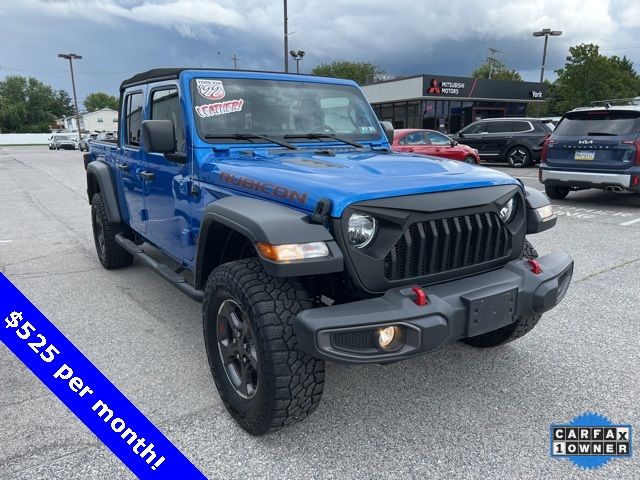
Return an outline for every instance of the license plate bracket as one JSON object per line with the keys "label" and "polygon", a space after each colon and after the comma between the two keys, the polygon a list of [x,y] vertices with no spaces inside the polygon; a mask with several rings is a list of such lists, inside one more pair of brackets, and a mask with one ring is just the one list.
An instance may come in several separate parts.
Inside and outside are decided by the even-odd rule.
{"label": "license plate bracket", "polygon": [[574,154],[574,160],[576,160],[591,161],[595,159],[595,150],[577,150]]}
{"label": "license plate bracket", "polygon": [[482,334],[499,328],[507,325],[513,322],[516,311],[517,304],[518,288],[513,288],[496,291],[493,289],[489,291],[485,290],[466,295],[462,297],[467,307],[468,318],[466,335],[470,337]]}

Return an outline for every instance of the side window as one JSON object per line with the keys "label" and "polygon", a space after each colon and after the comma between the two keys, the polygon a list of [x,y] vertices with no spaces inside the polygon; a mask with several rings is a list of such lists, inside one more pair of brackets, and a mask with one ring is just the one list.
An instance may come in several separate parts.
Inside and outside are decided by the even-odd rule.
{"label": "side window", "polygon": [[179,95],[177,88],[168,88],[170,89],[157,90],[152,93],[151,104],[151,119],[158,120],[170,120],[173,122],[176,140],[176,148],[178,152],[186,152],[185,132],[181,112]]}
{"label": "side window", "polygon": [[427,145],[429,144],[423,132],[416,132],[406,135],[405,138],[406,142],[405,145]]}
{"label": "side window", "polygon": [[437,132],[433,132],[431,131],[429,132],[428,133],[428,137],[430,141],[431,145],[442,146],[447,146],[451,145],[451,142],[449,138],[442,134]]}
{"label": "side window", "polygon": [[500,133],[511,132],[512,130],[509,125],[511,122],[494,121],[496,122],[487,122],[487,133]]}
{"label": "side window", "polygon": [[518,121],[514,121],[512,122],[508,122],[512,125],[510,131],[513,132],[524,132],[529,131],[531,130],[531,126],[528,122]]}
{"label": "side window", "polygon": [[134,93],[126,95],[125,104],[125,144],[132,146],[139,146],[140,142],[142,119],[143,93]]}

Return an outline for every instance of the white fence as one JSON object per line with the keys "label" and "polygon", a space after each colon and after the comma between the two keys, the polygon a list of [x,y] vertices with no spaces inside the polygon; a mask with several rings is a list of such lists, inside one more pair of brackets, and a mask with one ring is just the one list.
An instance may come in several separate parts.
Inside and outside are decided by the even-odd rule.
{"label": "white fence", "polygon": [[0,134],[0,146],[5,145],[47,145],[49,142],[49,138],[53,135],[50,133],[26,133],[22,134],[12,133],[8,133],[4,134]]}

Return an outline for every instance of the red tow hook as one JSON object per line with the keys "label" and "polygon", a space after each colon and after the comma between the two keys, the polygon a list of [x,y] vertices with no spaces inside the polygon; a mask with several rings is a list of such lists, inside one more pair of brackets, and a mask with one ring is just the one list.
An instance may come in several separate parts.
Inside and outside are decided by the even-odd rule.
{"label": "red tow hook", "polygon": [[424,306],[428,304],[428,300],[425,292],[419,287],[412,287],[411,290],[415,293],[416,297],[414,301],[416,305],[420,306]]}
{"label": "red tow hook", "polygon": [[528,259],[527,261],[531,268],[531,272],[536,275],[538,275],[542,273],[542,269],[540,264],[537,260],[533,259]]}

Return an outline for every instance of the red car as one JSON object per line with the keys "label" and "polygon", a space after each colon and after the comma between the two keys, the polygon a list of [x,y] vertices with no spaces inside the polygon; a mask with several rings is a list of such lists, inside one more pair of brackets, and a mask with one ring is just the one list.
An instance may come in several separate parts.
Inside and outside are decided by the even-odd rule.
{"label": "red car", "polygon": [[477,150],[463,144],[459,144],[445,135],[437,131],[425,129],[399,129],[394,131],[394,138],[392,149],[398,152],[410,152],[461,161],[473,164],[479,164],[480,160]]}

